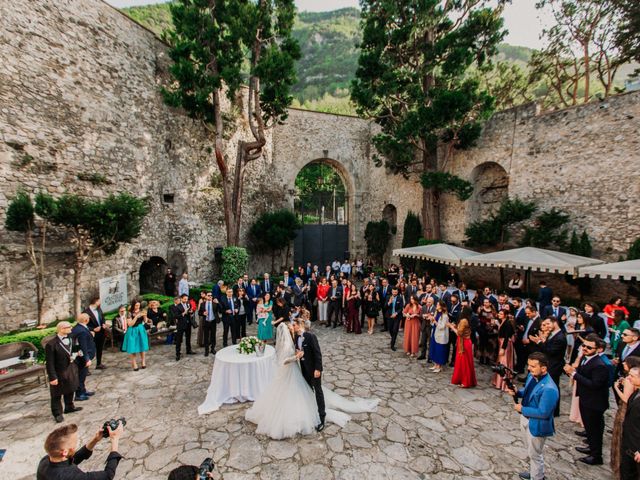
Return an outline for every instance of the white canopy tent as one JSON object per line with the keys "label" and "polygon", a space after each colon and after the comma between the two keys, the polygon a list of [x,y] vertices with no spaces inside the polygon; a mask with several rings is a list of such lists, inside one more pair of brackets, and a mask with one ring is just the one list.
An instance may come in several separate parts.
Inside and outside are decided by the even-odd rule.
{"label": "white canopy tent", "polygon": [[393,250],[393,255],[398,256],[432,261],[449,265],[461,265],[463,260],[480,254],[474,251],[458,247],[444,243],[434,244]]}
{"label": "white canopy tent", "polygon": [[585,267],[579,269],[579,277],[596,277],[618,279],[621,277],[625,280],[640,279],[640,259],[632,260]]}
{"label": "white canopy tent", "polygon": [[523,247],[514,249],[495,252],[469,257],[462,261],[462,265],[488,266],[504,268],[528,269],[562,274],[567,273],[576,276],[580,268],[592,265],[604,264],[604,261],[596,259],[533,247]]}

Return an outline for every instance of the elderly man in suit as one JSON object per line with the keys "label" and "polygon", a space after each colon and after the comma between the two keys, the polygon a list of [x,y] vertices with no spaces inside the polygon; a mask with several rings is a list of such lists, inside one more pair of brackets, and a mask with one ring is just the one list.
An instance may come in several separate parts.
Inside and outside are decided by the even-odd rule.
{"label": "elderly man in suit", "polygon": [[76,401],[84,401],[89,399],[94,393],[86,390],[85,383],[88,372],[96,353],[96,350],[93,336],[88,328],[89,316],[82,312],[77,319],[77,324],[72,328],[71,335],[74,342],[79,348],[79,352],[75,359],[78,369],[79,383],[75,398]]}
{"label": "elderly man in suit", "polygon": [[57,423],[63,422],[62,398],[64,398],[64,413],[72,413],[83,409],[74,406],[74,394],[79,385],[77,365],[74,361],[76,355],[73,351],[72,340],[69,336],[72,329],[70,322],[63,321],[57,325],[55,337],[47,343],[45,347],[46,369],[50,385],[51,411]]}
{"label": "elderly man in suit", "polygon": [[582,345],[583,355],[580,365],[576,368],[570,365],[564,367],[565,372],[576,382],[576,395],[579,399],[579,405],[580,413],[585,429],[588,447],[576,447],[576,451],[588,455],[578,460],[589,465],[603,465],[602,450],[604,427],[604,412],[609,408],[609,369],[598,353],[598,348],[606,347],[603,340],[594,333],[590,333],[584,340]]}

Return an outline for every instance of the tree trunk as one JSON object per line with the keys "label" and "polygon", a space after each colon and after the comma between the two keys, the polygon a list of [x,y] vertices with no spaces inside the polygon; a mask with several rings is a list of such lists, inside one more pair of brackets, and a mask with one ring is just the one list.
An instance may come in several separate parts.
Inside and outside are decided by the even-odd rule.
{"label": "tree trunk", "polygon": [[[428,189],[423,189],[423,207],[422,211],[423,221],[423,234],[426,239],[441,240],[440,214],[439,207],[440,193],[432,187]],[[431,172],[437,170],[437,151],[430,150],[422,152],[423,172]]]}
{"label": "tree trunk", "polygon": [[81,280],[84,264],[83,260],[77,255],[74,268],[74,286],[73,290],[74,304],[74,308],[73,312],[74,318],[77,318],[81,312],[81,303],[80,292]]}

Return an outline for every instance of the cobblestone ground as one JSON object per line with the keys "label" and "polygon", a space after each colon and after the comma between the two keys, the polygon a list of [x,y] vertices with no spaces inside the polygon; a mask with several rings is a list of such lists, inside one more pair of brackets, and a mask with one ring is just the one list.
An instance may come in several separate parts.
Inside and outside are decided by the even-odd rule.
{"label": "cobblestone ground", "polygon": [[[199,464],[206,456],[213,455],[217,470],[225,480],[256,479],[439,479],[511,479],[528,466],[512,400],[489,386],[490,372],[483,366],[478,371],[479,388],[468,390],[449,385],[451,368],[439,374],[429,372],[425,363],[409,359],[400,351],[389,351],[387,333],[347,335],[339,329],[316,329],[323,351],[325,372],[324,383],[342,395],[381,398],[380,405],[376,413],[356,415],[343,430],[331,424],[321,433],[280,442],[256,434],[254,425],[243,420],[247,404],[224,405],[218,412],[198,417],[197,406],[204,400],[214,359],[198,354],[175,363],[172,346],[152,345],[147,370],[131,371],[125,354],[113,351],[106,355],[107,370],[95,371],[88,379],[88,387],[97,392],[91,400],[77,404],[85,407],[82,412],[66,416],[66,421],[78,423],[83,442],[108,418],[125,415],[128,422],[120,450],[125,457],[118,469],[117,479],[165,479],[170,470],[181,464]],[[43,454],[44,437],[56,426],[49,412],[47,388],[33,385],[8,394],[3,392],[0,411],[0,448],[7,448],[5,459],[0,465],[0,479],[32,479],[39,459]],[[569,409],[568,384],[563,384],[563,415],[557,425],[558,433],[544,447],[548,479],[568,478],[595,479],[611,478],[609,467],[589,467],[578,463],[574,446],[580,444],[566,415]],[[84,468],[102,468],[108,447],[108,441],[102,441]],[[611,436],[607,431],[605,437],[606,459]],[[607,416],[607,430],[611,425],[611,415]]]}

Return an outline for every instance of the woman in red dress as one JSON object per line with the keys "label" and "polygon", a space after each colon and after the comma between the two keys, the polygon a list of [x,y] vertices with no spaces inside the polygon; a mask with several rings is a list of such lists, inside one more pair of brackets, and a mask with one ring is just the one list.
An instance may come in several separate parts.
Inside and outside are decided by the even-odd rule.
{"label": "woman in red dress", "polygon": [[361,327],[359,313],[359,294],[355,284],[351,284],[347,294],[345,302],[346,308],[346,325],[347,333],[352,333],[361,334]]}
{"label": "woman in red dress", "polygon": [[331,288],[325,276],[323,276],[317,288],[318,317],[318,320],[322,326],[327,323],[328,318],[327,314],[328,310],[328,293]]}
{"label": "woman in red dress", "polygon": [[452,384],[457,385],[463,388],[469,388],[477,386],[474,361],[472,341],[471,340],[471,329],[468,320],[463,316],[464,311],[459,321],[457,327],[453,324],[449,323],[448,325],[451,330],[455,332],[457,336],[455,364],[451,382]]}
{"label": "woman in red dress", "polygon": [[421,308],[417,300],[417,296],[411,295],[409,299],[409,304],[404,307],[403,314],[405,321],[404,338],[403,347],[406,354],[413,358],[415,357],[419,349],[420,323]]}

